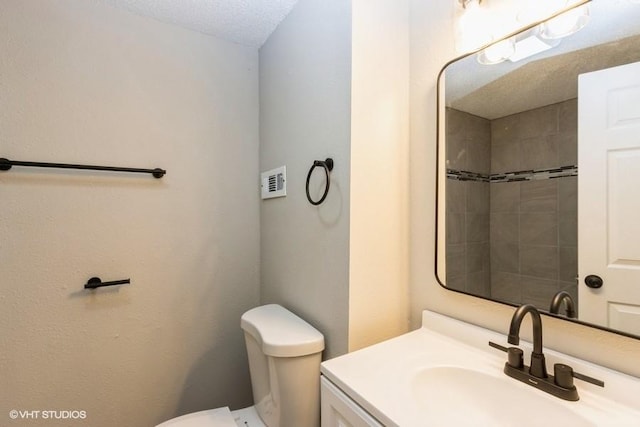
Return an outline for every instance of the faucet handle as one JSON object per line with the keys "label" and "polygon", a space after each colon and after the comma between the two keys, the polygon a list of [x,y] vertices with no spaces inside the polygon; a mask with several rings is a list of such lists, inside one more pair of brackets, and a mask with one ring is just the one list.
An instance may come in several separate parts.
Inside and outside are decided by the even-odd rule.
{"label": "faucet handle", "polygon": [[508,358],[507,363],[511,366],[515,368],[522,369],[524,366],[523,356],[523,352],[520,348],[514,347],[508,347],[507,354]]}
{"label": "faucet handle", "polygon": [[554,376],[556,385],[565,388],[573,388],[573,378],[576,378],[604,388],[604,382],[602,381],[573,371],[572,367],[565,364],[558,363],[554,365]]}
{"label": "faucet handle", "polygon": [[520,348],[514,347],[510,347],[508,348],[493,342],[489,341],[489,346],[490,346],[499,350],[507,353],[508,359],[507,363],[511,366],[515,368],[521,369],[524,365],[523,358],[523,352]]}

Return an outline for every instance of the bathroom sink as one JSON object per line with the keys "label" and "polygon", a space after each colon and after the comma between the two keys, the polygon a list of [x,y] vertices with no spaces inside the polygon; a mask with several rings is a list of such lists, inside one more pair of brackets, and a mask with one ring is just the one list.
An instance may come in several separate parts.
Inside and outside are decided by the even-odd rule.
{"label": "bathroom sink", "polygon": [[[579,427],[637,427],[640,419],[640,381],[636,378],[545,348],[547,366],[551,367],[557,363],[567,364],[585,375],[604,381],[605,386],[601,387],[579,380],[574,381],[580,398],[576,401],[564,400],[508,376],[503,372],[507,358],[506,353],[488,345],[489,341],[506,346],[506,334],[492,331],[425,310],[423,314],[423,327],[393,339],[323,362],[321,368],[322,374],[357,405],[386,427],[412,427],[439,426],[474,427],[516,426],[520,427],[552,425]],[[530,360],[532,344],[524,341],[520,345],[526,361]]]}
{"label": "bathroom sink", "polygon": [[421,370],[412,378],[411,387],[416,406],[421,409],[425,425],[457,425],[492,426],[538,426],[549,423],[551,414],[554,424],[576,427],[590,427],[595,425],[563,406],[557,398],[550,398],[534,389],[526,386],[522,387],[506,376],[497,377],[480,371],[453,366],[439,366]]}

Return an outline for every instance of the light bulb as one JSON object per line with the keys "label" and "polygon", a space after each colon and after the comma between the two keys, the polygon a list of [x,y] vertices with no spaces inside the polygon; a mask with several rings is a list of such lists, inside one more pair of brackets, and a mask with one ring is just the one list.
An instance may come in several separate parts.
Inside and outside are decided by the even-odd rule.
{"label": "light bulb", "polygon": [[587,4],[568,11],[557,16],[541,24],[541,37],[548,39],[556,39],[568,36],[582,29],[589,22],[589,9]]}
{"label": "light bulb", "polygon": [[478,62],[485,65],[490,65],[502,62],[509,58],[515,51],[515,42],[513,38],[509,38],[493,44],[480,52],[477,57]]}

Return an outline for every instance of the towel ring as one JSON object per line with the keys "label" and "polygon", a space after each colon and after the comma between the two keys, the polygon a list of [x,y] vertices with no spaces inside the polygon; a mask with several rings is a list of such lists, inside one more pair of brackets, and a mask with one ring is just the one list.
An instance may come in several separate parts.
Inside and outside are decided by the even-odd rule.
{"label": "towel ring", "polygon": [[[329,172],[333,170],[334,164],[333,159],[328,158],[324,161],[318,160],[314,160],[313,164],[308,173],[306,181],[306,195],[308,200],[312,205],[316,206],[321,204],[326,198],[328,194],[330,186],[330,176]],[[323,167],[325,172],[326,180],[326,185],[325,190],[321,198],[317,201],[312,200],[309,190],[309,185],[311,176],[313,172],[316,167]]]}

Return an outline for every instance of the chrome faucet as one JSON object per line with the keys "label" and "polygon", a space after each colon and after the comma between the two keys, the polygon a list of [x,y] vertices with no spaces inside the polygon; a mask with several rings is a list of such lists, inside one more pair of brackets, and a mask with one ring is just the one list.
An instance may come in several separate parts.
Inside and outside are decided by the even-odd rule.
{"label": "chrome faucet", "polygon": [[573,300],[571,296],[568,292],[564,291],[560,291],[555,294],[552,300],[549,311],[553,314],[559,314],[560,308],[563,301],[565,302],[566,306],[566,316],[569,318],[575,318],[575,305]]}
{"label": "chrome faucet", "polygon": [[524,317],[527,313],[531,314],[533,327],[533,342],[534,346],[531,356],[531,365],[529,371],[532,376],[539,378],[548,378],[545,359],[543,352],[542,337],[542,324],[541,317],[536,307],[530,304],[526,304],[519,307],[515,312],[511,320],[508,338],[508,343],[515,345],[519,345],[519,335],[520,327]]}
{"label": "chrome faucet", "polygon": [[560,363],[554,364],[554,375],[547,375],[545,357],[543,353],[542,334],[542,322],[540,314],[536,307],[530,304],[526,304],[517,308],[511,319],[508,337],[508,342],[513,345],[519,345],[519,336],[521,323],[527,314],[531,314],[533,329],[533,347],[530,366],[526,366],[523,362],[523,351],[517,347],[506,348],[490,341],[489,345],[497,349],[507,352],[508,359],[504,366],[504,373],[509,376],[562,399],[573,401],[579,400],[579,396],[576,388],[573,383],[574,377],[604,388],[604,382],[576,372],[568,365]]}

